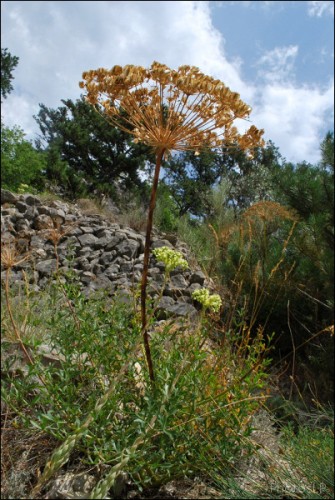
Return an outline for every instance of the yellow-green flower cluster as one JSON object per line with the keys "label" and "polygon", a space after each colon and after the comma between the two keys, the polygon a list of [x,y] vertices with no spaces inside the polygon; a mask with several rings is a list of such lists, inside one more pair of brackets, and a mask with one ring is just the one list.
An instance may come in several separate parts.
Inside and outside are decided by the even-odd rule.
{"label": "yellow-green flower cluster", "polygon": [[166,246],[164,246],[153,250],[152,252],[158,261],[164,262],[165,266],[166,272],[170,272],[177,267],[180,267],[184,269],[188,267],[188,264],[181,253]]}
{"label": "yellow-green flower cluster", "polygon": [[206,308],[212,309],[214,312],[218,312],[222,304],[222,301],[219,295],[217,294],[210,295],[208,289],[202,288],[204,289],[199,289],[194,291],[192,294],[192,298],[200,303]]}

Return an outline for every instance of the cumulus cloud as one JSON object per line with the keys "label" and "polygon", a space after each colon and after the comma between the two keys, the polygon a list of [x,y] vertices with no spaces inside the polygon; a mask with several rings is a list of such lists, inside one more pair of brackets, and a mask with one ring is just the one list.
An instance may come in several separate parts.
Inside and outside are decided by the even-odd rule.
{"label": "cumulus cloud", "polygon": [[298,87],[293,85],[271,84],[266,84],[259,95],[258,105],[254,112],[255,119],[262,124],[266,132],[266,138],[270,139],[279,147],[282,154],[289,161],[297,162],[306,160],[312,163],[317,162],[319,158],[319,145],[324,133],[324,124],[332,121],[333,107],[334,84],[332,81],[326,89],[306,87]]}
{"label": "cumulus cloud", "polygon": [[[294,73],[294,64],[299,54],[298,46],[279,47],[264,53],[260,59],[258,81],[251,82],[242,77],[242,60],[230,58],[226,52],[224,36],[213,26],[212,19],[211,2],[201,1],[112,1],[79,2],[75,1],[13,1],[2,3],[3,38],[1,45],[20,58],[18,66],[14,71],[14,90],[3,103],[2,114],[7,125],[20,124],[32,140],[40,130],[31,116],[39,112],[39,102],[53,109],[61,105],[61,99],[77,99],[81,92],[78,86],[83,71],[100,67],[129,64],[148,66],[155,60],[174,68],[186,64],[198,66],[202,71],[224,81],[231,89],[240,93],[242,99],[254,108],[250,119],[257,127],[266,129],[266,137],[273,140],[284,156],[293,161],[313,158],[313,152],[318,152],[320,128],[326,114],[333,106],[329,88],[324,90],[288,85]],[[244,122],[242,128],[250,127],[250,123]]]}
{"label": "cumulus cloud", "polygon": [[314,17],[314,16],[319,17],[324,16],[322,15],[326,14],[334,16],[334,2],[325,0],[325,1],[320,0],[316,0],[314,1],[309,1],[307,2],[308,6],[308,12],[309,16]]}
{"label": "cumulus cloud", "polygon": [[258,76],[261,80],[256,98],[257,107],[254,111],[254,119],[261,123],[266,132],[266,138],[271,139],[280,149],[283,155],[289,161],[297,162],[307,160],[313,163],[319,161],[319,145],[325,133],[324,124],[330,123],[333,115],[334,91],[334,80],[330,81],[324,89],[318,86],[304,85],[298,86],[295,80],[295,66],[299,51],[298,46],[292,45],[287,47],[276,47],[272,50],[265,52],[260,58],[257,64],[259,67]]}

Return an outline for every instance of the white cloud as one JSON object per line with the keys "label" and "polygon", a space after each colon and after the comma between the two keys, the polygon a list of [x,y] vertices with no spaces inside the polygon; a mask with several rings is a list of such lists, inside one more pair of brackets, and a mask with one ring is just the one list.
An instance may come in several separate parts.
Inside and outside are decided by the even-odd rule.
{"label": "white cloud", "polygon": [[[111,67],[116,64],[136,64],[149,66],[155,59],[175,68],[183,64],[196,65],[205,73],[224,80],[234,91],[238,91],[248,103],[254,90],[243,82],[239,74],[240,60],[228,61],[224,53],[224,40],[221,34],[212,27],[209,2],[196,1],[130,2],[125,1],[63,2],[14,1],[2,5],[3,15],[3,45],[20,58],[18,66],[14,72],[14,91],[3,104],[3,113],[9,123],[14,118],[16,123],[27,123],[30,116],[38,112],[38,102],[50,107],[57,107],[61,104],[60,99],[77,98],[81,94],[78,85],[83,71],[99,67]],[[25,105],[16,106],[18,94]],[[33,125],[38,132],[37,124]]]}
{"label": "white cloud", "polygon": [[292,46],[285,47],[277,47],[272,50],[265,52],[263,56],[259,60],[257,65],[261,67],[258,74],[269,82],[287,81],[286,80],[293,77],[293,73],[295,61],[298,54],[298,46]]}
{"label": "white cloud", "polygon": [[317,86],[298,86],[295,81],[295,65],[299,52],[298,46],[293,45],[286,47],[277,47],[264,53],[257,63],[259,67],[258,77],[264,82],[259,85],[253,117],[265,130],[265,138],[273,141],[287,160],[295,162],[306,160],[312,163],[317,162],[320,156],[319,145],[326,131],[324,127],[332,122],[334,99],[334,83],[333,79],[324,89]]}
{"label": "white cloud", "polygon": [[326,1],[318,0],[320,1],[317,0],[313,1],[309,1],[307,2],[308,6],[308,12],[309,16],[314,17],[314,16],[319,17],[320,17],[324,14],[326,14],[334,16],[334,3],[333,1],[325,0]]}
{"label": "white cloud", "polygon": [[315,164],[320,158],[319,146],[327,130],[324,130],[325,124],[333,122],[334,90],[333,80],[325,89],[306,87],[297,87],[292,85],[272,84],[267,84],[259,95],[257,107],[254,111],[254,117],[265,129],[265,138],[273,141],[287,161],[297,162],[305,160]]}
{"label": "white cloud", "polygon": [[[201,1],[45,1],[13,1],[2,3],[2,47],[8,47],[11,54],[19,56],[19,63],[14,72],[13,91],[3,103],[2,114],[7,125],[19,124],[34,139],[40,130],[31,116],[38,113],[38,102],[54,109],[61,105],[61,99],[77,99],[81,92],[78,85],[83,71],[100,67],[111,67],[116,64],[134,64],[149,66],[155,59],[174,68],[184,64],[196,65],[204,72],[222,80],[233,90],[239,92],[243,100],[254,108],[250,118],[257,127],[266,129],[266,137],[273,140],[287,159],[295,161],[314,158],[319,146],[321,129],[326,112],[332,109],[333,103],[328,90],[292,87],[292,76],[298,52],[298,46],[280,47],[265,53],[259,62],[259,80],[257,85],[242,78],[241,59],[229,59],[225,51],[225,41],[223,36],[212,24],[211,2]],[[244,128],[251,124],[244,122]]]}

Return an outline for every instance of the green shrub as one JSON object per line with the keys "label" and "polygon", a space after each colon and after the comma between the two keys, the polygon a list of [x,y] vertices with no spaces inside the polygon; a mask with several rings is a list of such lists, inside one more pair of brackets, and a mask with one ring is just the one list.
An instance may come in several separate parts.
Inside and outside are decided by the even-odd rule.
{"label": "green shrub", "polygon": [[1,124],[1,154],[2,176],[2,187],[16,192],[21,184],[27,185],[26,191],[33,189],[42,190],[44,183],[44,175],[46,167],[46,162],[44,153],[37,151],[30,142],[24,139],[25,135],[22,129],[16,126],[12,128],[7,127]]}

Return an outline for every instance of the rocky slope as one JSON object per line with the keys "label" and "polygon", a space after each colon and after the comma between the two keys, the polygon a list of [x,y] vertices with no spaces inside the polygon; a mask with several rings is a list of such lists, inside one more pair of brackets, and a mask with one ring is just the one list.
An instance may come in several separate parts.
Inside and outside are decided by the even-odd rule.
{"label": "rocky slope", "polygon": [[[43,289],[50,280],[57,269],[62,273],[72,270],[78,277],[85,295],[90,295],[93,291],[103,289],[110,295],[122,292],[125,298],[139,285],[141,278],[145,237],[144,233],[111,221],[99,213],[86,214],[76,205],[71,205],[62,201],[43,202],[39,197],[28,194],[17,195],[5,190],[1,190],[1,225],[2,245],[9,245],[16,248],[19,254],[30,255],[28,259],[15,266],[11,274],[11,281],[18,285],[23,284],[25,271],[34,290]],[[212,282],[206,278],[200,268],[196,268],[185,270],[177,269],[171,273],[171,279],[165,287],[159,304],[158,313],[162,319],[168,316],[193,316],[198,313],[191,295],[194,290],[203,286],[213,289]],[[151,249],[166,246],[179,250],[189,262],[190,256],[186,245],[173,236],[164,234],[154,230],[152,238]],[[157,296],[164,282],[164,265],[160,263],[152,256],[150,261],[148,293],[152,296]],[[3,268],[0,276],[3,280],[5,272]]]}

